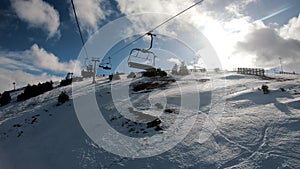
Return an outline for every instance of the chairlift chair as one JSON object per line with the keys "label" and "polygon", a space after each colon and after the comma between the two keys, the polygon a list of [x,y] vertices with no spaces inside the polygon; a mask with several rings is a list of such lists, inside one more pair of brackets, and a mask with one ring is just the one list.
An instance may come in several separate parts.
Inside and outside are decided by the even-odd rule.
{"label": "chairlift chair", "polygon": [[156,55],[152,52],[148,50],[144,49],[135,48],[131,50],[128,60],[128,66],[133,68],[146,70],[150,70],[155,69],[155,59]]}
{"label": "chairlift chair", "polygon": [[98,66],[105,70],[111,70],[111,66],[105,65],[100,65]]}
{"label": "chairlift chair", "polygon": [[101,68],[105,70],[111,70],[112,69],[111,58],[112,57],[108,57],[109,61],[105,63],[101,62],[99,66]]}
{"label": "chairlift chair", "polygon": [[157,36],[149,32],[145,35],[147,35],[151,37],[151,41],[150,46],[148,49],[142,49],[136,48],[132,49],[129,55],[128,60],[128,66],[133,68],[146,70],[147,71],[151,70],[155,70],[155,61],[156,55],[151,51],[149,50],[152,48],[153,40],[153,36]]}

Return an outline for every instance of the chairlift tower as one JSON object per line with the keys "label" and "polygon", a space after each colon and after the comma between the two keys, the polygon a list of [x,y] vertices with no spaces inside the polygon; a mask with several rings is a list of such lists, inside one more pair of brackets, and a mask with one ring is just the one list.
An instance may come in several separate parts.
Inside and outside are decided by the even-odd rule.
{"label": "chairlift tower", "polygon": [[93,79],[92,84],[95,84],[96,83],[95,79],[96,75],[96,66],[97,62],[100,62],[100,59],[98,58],[92,58],[92,60],[90,61],[94,62],[94,68],[93,75]]}

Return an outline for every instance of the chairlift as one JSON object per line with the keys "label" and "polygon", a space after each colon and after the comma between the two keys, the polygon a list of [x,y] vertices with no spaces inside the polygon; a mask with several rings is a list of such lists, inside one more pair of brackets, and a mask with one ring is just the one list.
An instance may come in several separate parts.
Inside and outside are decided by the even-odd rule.
{"label": "chairlift", "polygon": [[146,34],[151,37],[150,47],[148,49],[144,49],[136,48],[132,49],[129,55],[128,60],[128,66],[133,68],[146,70],[151,70],[156,69],[155,66],[155,61],[156,55],[151,51],[149,50],[152,48],[153,42],[153,36],[157,36],[156,35],[149,32]]}
{"label": "chairlift", "polygon": [[101,68],[105,70],[111,70],[112,69],[111,58],[112,57],[108,57],[108,62],[101,62],[99,66]]}

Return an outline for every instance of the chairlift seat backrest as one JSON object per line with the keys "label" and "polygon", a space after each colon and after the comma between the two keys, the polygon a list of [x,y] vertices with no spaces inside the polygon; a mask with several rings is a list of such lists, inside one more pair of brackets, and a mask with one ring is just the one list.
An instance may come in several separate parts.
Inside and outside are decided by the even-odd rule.
{"label": "chairlift seat backrest", "polygon": [[155,67],[150,65],[143,64],[135,62],[128,62],[128,66],[133,68],[146,70],[150,70],[155,69]]}

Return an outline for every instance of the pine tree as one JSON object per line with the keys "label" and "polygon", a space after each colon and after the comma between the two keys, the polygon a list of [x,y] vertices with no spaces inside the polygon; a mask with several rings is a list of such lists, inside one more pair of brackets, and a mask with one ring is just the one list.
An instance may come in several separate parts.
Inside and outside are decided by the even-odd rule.
{"label": "pine tree", "polygon": [[0,105],[3,106],[11,102],[11,97],[9,92],[5,91],[1,96],[0,101]]}
{"label": "pine tree", "polygon": [[175,75],[179,74],[178,73],[178,66],[179,65],[175,64],[172,69],[172,72],[171,73]]}
{"label": "pine tree", "polygon": [[187,67],[184,62],[182,62],[178,73],[180,75],[189,75],[189,71]]}

